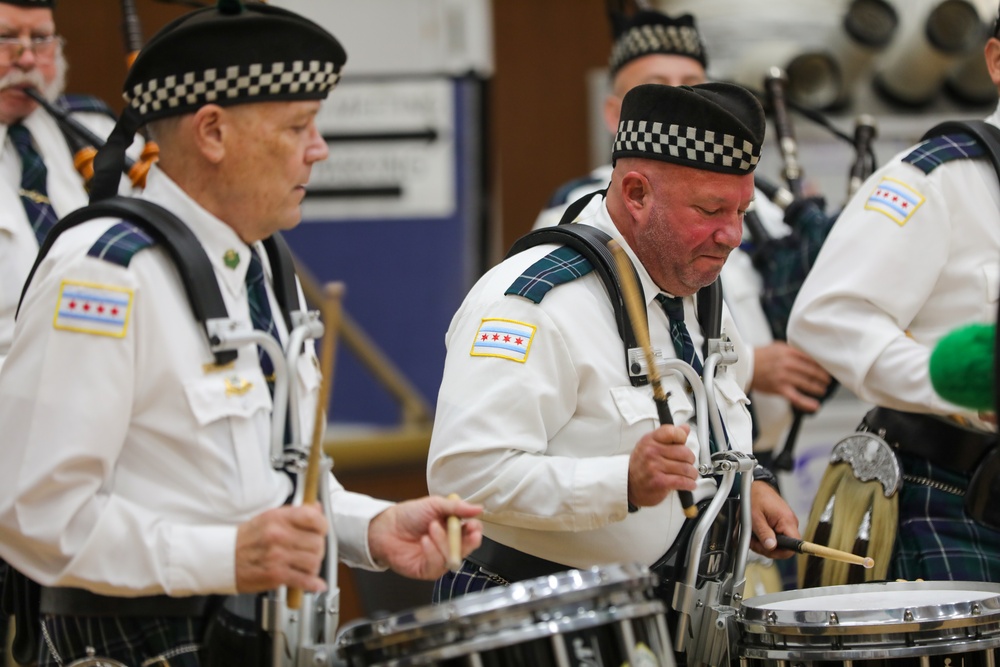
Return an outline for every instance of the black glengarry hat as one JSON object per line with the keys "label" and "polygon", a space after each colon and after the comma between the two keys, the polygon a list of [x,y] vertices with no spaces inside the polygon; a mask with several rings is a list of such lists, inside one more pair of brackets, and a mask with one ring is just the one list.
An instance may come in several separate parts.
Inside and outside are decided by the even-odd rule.
{"label": "black glengarry hat", "polygon": [[626,64],[640,57],[653,54],[677,55],[689,57],[699,62],[703,68],[707,66],[707,56],[693,17],[689,14],[671,17],[656,11],[648,10],[641,10],[629,16],[615,15],[611,17],[614,36],[614,42],[609,63],[609,74],[613,77]]}
{"label": "black glengarry hat", "polygon": [[217,5],[188,13],[169,23],[148,41],[131,67],[125,81],[123,95],[126,107],[111,137],[95,159],[95,174],[91,187],[91,201],[115,195],[125,149],[137,130],[147,122],[194,112],[205,104],[232,105],[270,101],[323,100],[338,82],[347,55],[338,40],[319,25],[291,11],[259,2],[220,0]]}
{"label": "black glengarry hat", "polygon": [[658,160],[711,171],[730,174],[745,174],[753,172],[759,160],[766,127],[764,112],[756,97],[743,87],[726,83],[708,83],[695,86],[670,86],[659,84],[644,84],[631,89],[623,98],[620,119],[612,154],[613,161],[626,156]]}

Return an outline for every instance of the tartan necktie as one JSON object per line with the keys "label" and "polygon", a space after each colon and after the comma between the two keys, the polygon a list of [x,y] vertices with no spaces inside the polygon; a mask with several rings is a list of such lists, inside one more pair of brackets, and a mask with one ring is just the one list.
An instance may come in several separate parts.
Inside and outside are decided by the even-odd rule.
{"label": "tartan necktie", "polygon": [[675,352],[678,358],[692,366],[699,376],[703,374],[703,367],[695,349],[692,339],[684,321],[684,312],[683,299],[679,297],[670,297],[660,294],[656,298],[669,319],[671,336]]}
{"label": "tartan necktie", "polygon": [[[693,344],[692,339],[684,321],[684,306],[682,297],[668,297],[660,293],[656,298],[669,319],[671,336],[676,355],[681,360],[689,364],[699,376],[703,376],[703,366]],[[718,448],[713,431],[709,430],[709,439],[710,451],[717,452]],[[725,426],[723,422],[723,430],[725,434]]]}
{"label": "tartan necktie", "polygon": [[21,161],[21,180],[19,194],[27,216],[40,246],[48,232],[59,220],[49,200],[47,190],[47,169],[40,155],[35,148],[30,131],[20,123],[8,126],[8,134]]}
{"label": "tartan necktie", "polygon": [[[266,332],[280,342],[270,306],[264,281],[264,270],[259,256],[255,248],[250,247],[250,259],[245,281],[247,289],[250,314],[252,323],[255,329]],[[274,374],[274,366],[269,356],[262,347],[258,346],[258,356],[262,370],[270,386],[273,382]]]}

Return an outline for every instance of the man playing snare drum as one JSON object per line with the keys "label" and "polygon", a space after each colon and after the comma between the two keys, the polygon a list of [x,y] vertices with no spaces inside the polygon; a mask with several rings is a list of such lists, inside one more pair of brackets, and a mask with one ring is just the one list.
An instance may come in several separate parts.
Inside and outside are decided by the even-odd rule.
{"label": "man playing snare drum", "polygon": [[[549,244],[530,248],[510,257],[485,275],[473,288],[451,323],[446,339],[448,350],[428,460],[428,485],[433,491],[453,490],[484,507],[484,546],[469,556],[458,573],[446,573],[434,591],[437,600],[556,571],[620,562],[654,563],[673,546],[685,521],[678,491],[693,492],[696,502],[714,494],[714,479],[700,478],[695,463],[701,445],[692,424],[702,418],[679,375],[667,374],[662,381],[676,425],[660,425],[650,386],[634,386],[609,296],[592,264],[571,247]],[[643,288],[650,340],[657,356],[682,359],[700,372],[702,333],[694,294],[717,279],[729,253],[740,244],[743,217],[754,193],[753,172],[759,157],[765,124],[762,108],[750,92],[729,84],[706,84],[692,87],[646,84],[626,93],[612,157],[616,164],[608,191],[594,195],[575,219],[610,236],[628,252]],[[751,453],[751,426],[745,393],[752,371],[752,355],[723,308],[722,331],[732,339],[739,360],[720,369],[714,380],[715,398],[725,425],[724,441],[712,445]],[[798,536],[796,516],[771,486],[763,480],[752,484],[754,548],[767,556],[788,557],[790,552],[776,550],[775,532]]]}
{"label": "man playing snare drum", "polygon": [[[4,435],[4,465],[0,469],[0,557],[41,585],[41,629],[39,665],[55,667],[92,655],[133,665],[199,666],[212,595],[266,591],[283,586],[317,592],[327,586],[319,575],[328,530],[335,529],[342,559],[349,564],[433,580],[445,570],[448,546],[444,525],[448,516],[474,517],[478,507],[434,496],[395,505],[348,492],[331,480],[334,517],[325,516],[317,505],[285,506],[293,490],[289,477],[270,463],[272,401],[264,365],[277,366],[251,345],[243,345],[230,363],[217,363],[204,328],[194,319],[179,262],[166,252],[177,240],[155,238],[129,220],[102,218],[74,227],[58,237],[29,283],[0,383],[0,421]],[[101,200],[119,179],[122,152],[137,128],[147,122],[160,147],[160,162],[151,170],[143,198],[174,212],[195,240],[180,259],[203,256],[208,276],[192,294],[218,290],[230,320],[248,330],[258,327],[286,343],[288,333],[272,273],[276,265],[262,241],[300,221],[300,206],[312,166],[329,154],[314,119],[347,57],[338,41],[321,27],[286,9],[232,0],[182,16],[151,39],[135,62],[124,85],[127,108],[99,158],[91,196]],[[301,433],[311,433],[319,376],[311,343],[295,367],[290,390],[298,392]],[[479,522],[466,521],[460,549],[466,554],[479,542]]]}

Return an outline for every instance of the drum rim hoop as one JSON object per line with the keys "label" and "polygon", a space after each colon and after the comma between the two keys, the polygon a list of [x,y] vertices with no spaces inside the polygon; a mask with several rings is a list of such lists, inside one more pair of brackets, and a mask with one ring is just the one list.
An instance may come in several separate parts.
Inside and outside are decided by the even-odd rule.
{"label": "drum rim hoop", "polygon": [[[780,634],[818,634],[821,628],[827,634],[876,634],[892,627],[896,632],[915,630],[923,627],[940,628],[980,625],[996,621],[1000,611],[1000,583],[960,581],[907,582],[878,582],[810,588],[756,596],[744,601],[738,612],[738,620],[747,632],[756,633],[780,628]],[[867,592],[889,594],[895,592],[932,591],[971,591],[993,595],[944,605],[948,613],[941,615],[941,604],[905,605],[890,608],[837,610],[835,618],[831,618],[831,612],[819,605],[819,609],[772,609],[764,605],[798,599],[820,599],[837,595],[855,595]]]}

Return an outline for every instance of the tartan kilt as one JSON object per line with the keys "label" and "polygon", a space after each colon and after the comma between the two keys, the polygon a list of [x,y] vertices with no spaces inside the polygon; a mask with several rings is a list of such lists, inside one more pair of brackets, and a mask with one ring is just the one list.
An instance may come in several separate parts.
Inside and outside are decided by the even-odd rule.
{"label": "tartan kilt", "polygon": [[491,588],[505,586],[497,578],[491,577],[481,571],[479,566],[465,559],[458,572],[447,572],[435,582],[432,594],[432,604],[439,604],[468,594],[480,592]]}
{"label": "tartan kilt", "polygon": [[200,652],[207,622],[201,617],[114,617],[43,615],[41,619],[42,627],[42,643],[38,667],[61,667],[75,660],[88,657],[88,648],[93,648],[93,656],[115,659],[131,667],[161,667],[168,664],[172,667],[202,667]]}
{"label": "tartan kilt", "polygon": [[[964,496],[910,481],[905,480],[899,494],[899,522],[893,556],[890,564],[888,578],[961,581],[1000,582],[1000,532],[983,526],[967,516],[964,509]],[[901,455],[899,459],[905,476],[917,476],[962,489],[968,489],[969,476],[947,471],[923,460]]]}

